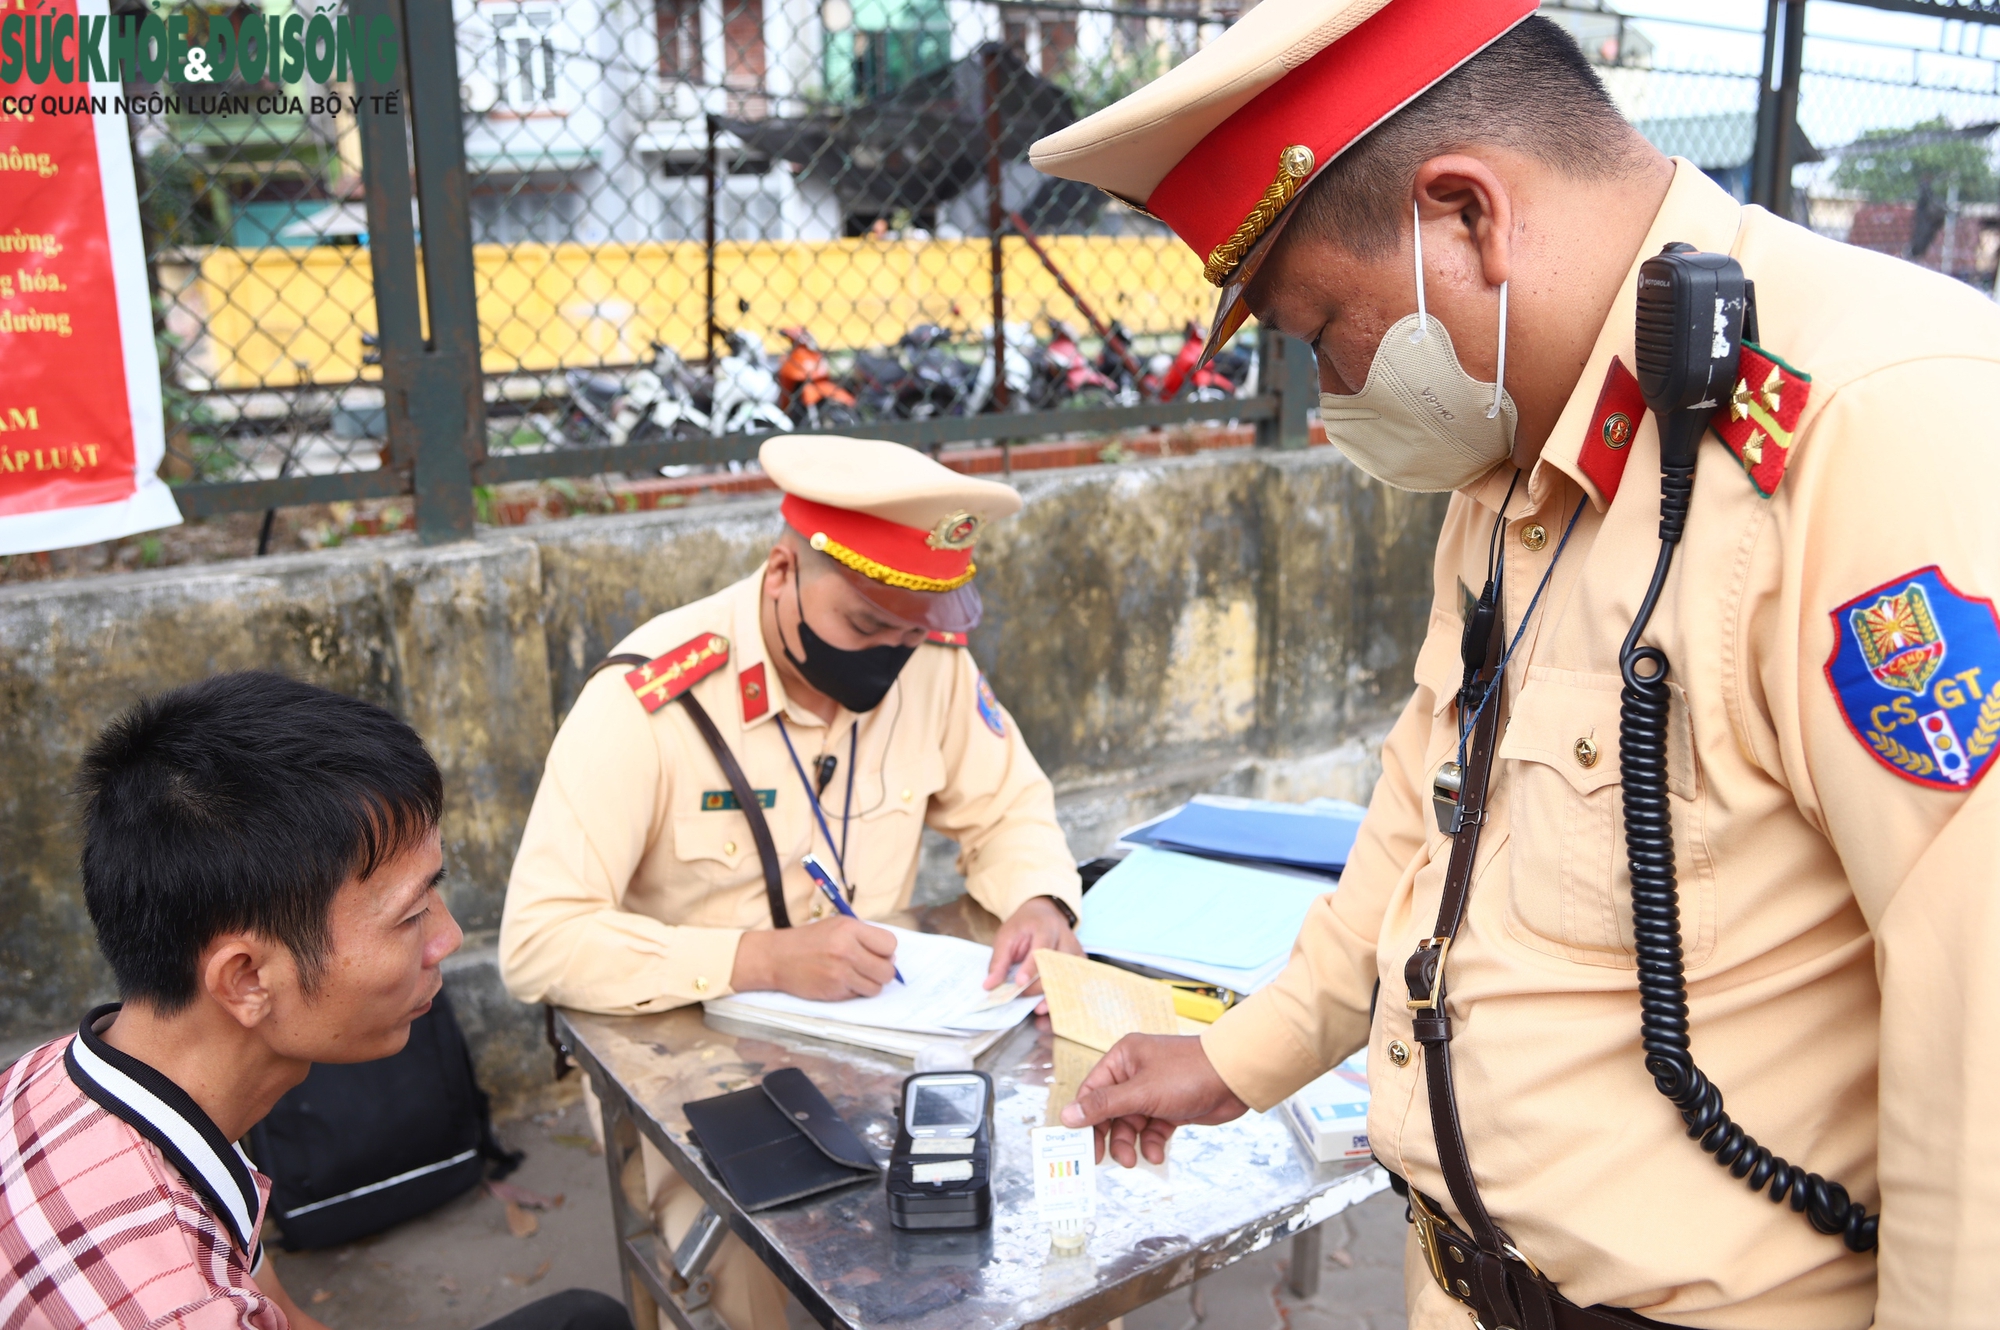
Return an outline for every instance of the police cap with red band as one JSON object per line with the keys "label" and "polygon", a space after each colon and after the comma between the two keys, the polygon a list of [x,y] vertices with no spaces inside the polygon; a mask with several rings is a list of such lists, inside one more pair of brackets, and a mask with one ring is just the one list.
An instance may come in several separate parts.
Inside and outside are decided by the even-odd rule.
{"label": "police cap with red band", "polygon": [[1158,218],[1194,250],[1210,283],[1224,289],[1210,341],[1211,352],[1244,322],[1240,291],[1288,218],[1290,202],[1315,175],[1366,134],[1536,11],[1536,0],[1267,0],[1190,58],[1138,92],[1034,144],[1030,160],[1046,174],[1091,183]]}
{"label": "police cap with red band", "polygon": [[780,508],[787,524],[815,550],[831,558],[852,586],[889,614],[938,632],[963,633],[979,623],[980,600],[973,586],[975,545],[984,524],[1017,513],[1023,501],[1010,486],[957,473],[914,449],[885,441],[815,435],[774,437],[760,446],[760,464],[786,496]]}

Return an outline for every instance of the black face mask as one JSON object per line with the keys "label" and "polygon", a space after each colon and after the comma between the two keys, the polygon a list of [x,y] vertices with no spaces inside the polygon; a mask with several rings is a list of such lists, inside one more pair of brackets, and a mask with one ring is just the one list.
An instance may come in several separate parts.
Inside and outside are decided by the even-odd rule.
{"label": "black face mask", "polygon": [[781,646],[788,661],[810,685],[845,708],[858,714],[873,711],[882,701],[914,651],[913,647],[879,646],[855,650],[839,649],[824,641],[804,620],[801,600],[797,630],[805,658],[795,657],[781,637]]}

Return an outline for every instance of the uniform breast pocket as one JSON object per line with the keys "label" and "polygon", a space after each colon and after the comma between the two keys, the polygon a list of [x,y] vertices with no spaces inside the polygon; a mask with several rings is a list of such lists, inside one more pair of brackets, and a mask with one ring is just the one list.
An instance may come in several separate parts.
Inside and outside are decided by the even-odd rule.
{"label": "uniform breast pocket", "polygon": [[673,820],[673,854],[687,876],[707,887],[726,887],[753,880],[761,882],[761,865],[747,819],[738,811],[731,809],[677,815]]}
{"label": "uniform breast pocket", "polygon": [[[1508,782],[1509,874],[1507,921],[1511,933],[1535,949],[1585,964],[1634,968],[1631,902],[1621,802],[1618,677],[1534,667],[1523,686],[1499,749],[1500,775]],[[1688,708],[1677,688],[1669,728],[1669,784],[1680,887],[1683,941],[1690,969],[1700,965],[1714,948],[1715,895],[1712,860],[1706,843]]]}

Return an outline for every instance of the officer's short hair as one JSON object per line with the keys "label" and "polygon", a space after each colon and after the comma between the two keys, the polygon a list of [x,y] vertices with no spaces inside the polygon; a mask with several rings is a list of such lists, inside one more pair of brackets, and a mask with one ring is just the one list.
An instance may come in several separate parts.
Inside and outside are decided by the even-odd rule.
{"label": "officer's short hair", "polygon": [[86,906],[124,1001],[141,1000],[167,1015],[185,1008],[197,996],[199,954],[219,934],[245,929],[269,937],[291,950],[308,996],[315,992],[330,950],[329,912],[338,889],[421,843],[439,822],[443,801],[440,771],[413,729],[378,706],[271,673],[225,674],[141,701],[113,720],[86,752],[76,781],[83,835],[81,868]]}
{"label": "officer's short hair", "polygon": [[1550,19],[1532,15],[1360,139],[1314,179],[1293,206],[1300,210],[1285,232],[1327,238],[1366,258],[1394,248],[1410,212],[1410,191],[1418,167],[1426,160],[1475,144],[1498,144],[1532,155],[1574,179],[1614,178],[1636,165],[1632,131],[1571,35]]}

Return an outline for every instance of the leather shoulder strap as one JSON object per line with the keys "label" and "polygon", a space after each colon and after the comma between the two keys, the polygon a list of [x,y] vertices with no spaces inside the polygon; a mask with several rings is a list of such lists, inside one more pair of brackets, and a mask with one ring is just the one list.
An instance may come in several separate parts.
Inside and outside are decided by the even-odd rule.
{"label": "leather shoulder strap", "polygon": [[[769,910],[774,928],[791,927],[783,890],[781,866],[773,837],[759,801],[739,763],[707,712],[690,690],[680,693],[676,699],[683,705],[717,761],[749,825],[765,882]],[[609,656],[592,668],[591,675],[616,664],[634,668],[649,664],[649,658],[629,653]]]}

